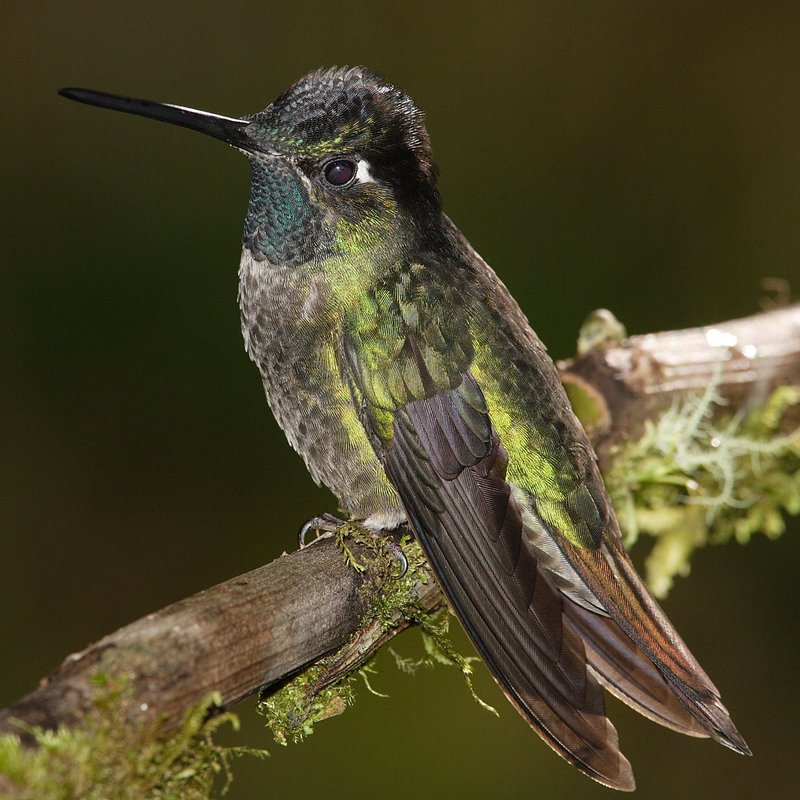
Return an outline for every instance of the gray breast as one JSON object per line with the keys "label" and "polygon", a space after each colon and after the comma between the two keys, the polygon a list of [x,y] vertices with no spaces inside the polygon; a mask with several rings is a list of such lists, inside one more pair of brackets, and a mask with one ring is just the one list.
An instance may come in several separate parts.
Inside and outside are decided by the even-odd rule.
{"label": "gray breast", "polygon": [[335,345],[338,323],[330,308],[327,285],[323,275],[302,267],[278,267],[254,260],[245,247],[240,264],[239,304],[246,351],[259,368],[268,402],[278,423],[285,433],[290,444],[302,457],[314,480],[329,487],[337,497],[341,507],[355,517],[365,518],[375,515],[398,516],[399,502],[359,423],[348,388],[340,375],[335,355]]}

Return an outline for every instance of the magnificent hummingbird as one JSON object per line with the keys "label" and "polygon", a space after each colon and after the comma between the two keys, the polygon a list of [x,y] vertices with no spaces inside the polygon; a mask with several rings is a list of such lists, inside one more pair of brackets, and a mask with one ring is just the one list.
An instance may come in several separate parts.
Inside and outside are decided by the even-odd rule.
{"label": "magnificent hummingbird", "polygon": [[605,711],[604,688],[653,721],[686,734],[711,738],[742,754],[751,752],[732,722],[719,694],[634,569],[622,545],[619,527],[587,436],[572,411],[552,361],[509,291],[444,213],[430,143],[421,112],[407,95],[364,68],[335,68],[307,74],[262,111],[251,116],[232,117],[81,89],[61,89],[67,98],[188,127],[227,142],[248,157],[253,175],[239,271],[239,304],[246,351],[258,367],[273,414],[316,481],[330,488],[349,517],[374,531],[410,524],[453,610],[497,683],[530,725],[559,754],[595,781],[620,790],[634,789],[633,773]]}

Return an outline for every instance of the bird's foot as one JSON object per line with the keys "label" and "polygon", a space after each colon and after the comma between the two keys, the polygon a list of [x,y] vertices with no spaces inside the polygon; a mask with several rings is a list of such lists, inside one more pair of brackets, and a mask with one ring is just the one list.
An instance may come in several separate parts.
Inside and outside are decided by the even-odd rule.
{"label": "bird's foot", "polygon": [[[298,543],[300,550],[321,539],[329,538],[346,522],[329,513],[324,513],[314,517],[303,524],[298,533]],[[316,531],[317,535],[312,540],[307,543],[306,538],[308,534],[311,530]]]}
{"label": "bird's foot", "polygon": [[387,538],[387,548],[389,552],[398,564],[398,572],[391,576],[399,580],[403,578],[409,570],[409,562],[401,546],[397,542],[390,538]]}
{"label": "bird's foot", "polygon": [[408,571],[409,565],[407,558],[401,547],[393,542],[390,542],[389,549],[392,555],[397,561],[399,566],[399,570],[397,574],[393,576],[397,579],[402,579]]}

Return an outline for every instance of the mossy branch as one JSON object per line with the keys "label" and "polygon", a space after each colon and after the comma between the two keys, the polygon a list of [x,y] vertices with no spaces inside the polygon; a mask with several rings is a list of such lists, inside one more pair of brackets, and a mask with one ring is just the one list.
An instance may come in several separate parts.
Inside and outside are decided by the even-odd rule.
{"label": "mossy branch", "polygon": [[[213,717],[235,702],[259,691],[278,739],[298,738],[317,720],[343,709],[349,698],[340,681],[364,666],[375,651],[408,625],[420,623],[442,658],[468,672],[468,661],[453,653],[430,613],[444,603],[417,546],[398,532],[377,538],[351,525],[346,537],[329,538],[147,616],[71,656],[33,692],[0,714],[0,733],[21,737],[0,736],[0,789],[25,797],[19,773],[23,751],[40,752],[48,739],[40,732],[66,726],[85,734],[97,708],[97,676],[117,676],[125,681],[124,700],[115,711],[117,724],[136,730],[194,738],[196,716]],[[607,311],[594,314],[583,328],[577,359],[559,364],[567,391],[593,440],[622,523],[631,542],[642,532],[656,536],[648,577],[663,594],[675,574],[685,571],[692,549],[706,542],[733,537],[744,541],[757,530],[773,536],[782,530],[782,512],[800,513],[800,305],[704,328],[621,339],[621,327]],[[196,764],[180,767],[177,778],[195,775]],[[410,566],[405,573],[397,567],[405,558]]]}
{"label": "mossy branch", "polygon": [[628,547],[646,533],[653,539],[646,561],[647,579],[656,596],[666,596],[676,575],[688,575],[691,556],[698,547],[734,538],[743,544],[757,531],[773,538],[784,531],[784,514],[800,514],[800,306],[794,305],[751,317],[701,328],[624,338],[624,329],[608,311],[593,312],[582,328],[576,359],[559,364],[565,387],[594,444]]}

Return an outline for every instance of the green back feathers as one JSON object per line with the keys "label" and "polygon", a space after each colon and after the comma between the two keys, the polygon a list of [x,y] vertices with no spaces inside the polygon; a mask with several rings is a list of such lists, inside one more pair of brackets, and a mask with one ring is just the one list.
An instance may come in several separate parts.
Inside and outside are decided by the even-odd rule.
{"label": "green back feathers", "polygon": [[427,268],[419,264],[412,264],[365,292],[350,310],[344,322],[345,351],[357,398],[365,407],[376,433],[383,440],[391,440],[394,412],[409,402],[430,397],[440,391],[457,387],[473,356],[470,338],[461,314],[455,312],[444,319],[437,310],[443,308],[429,296],[431,289]]}

